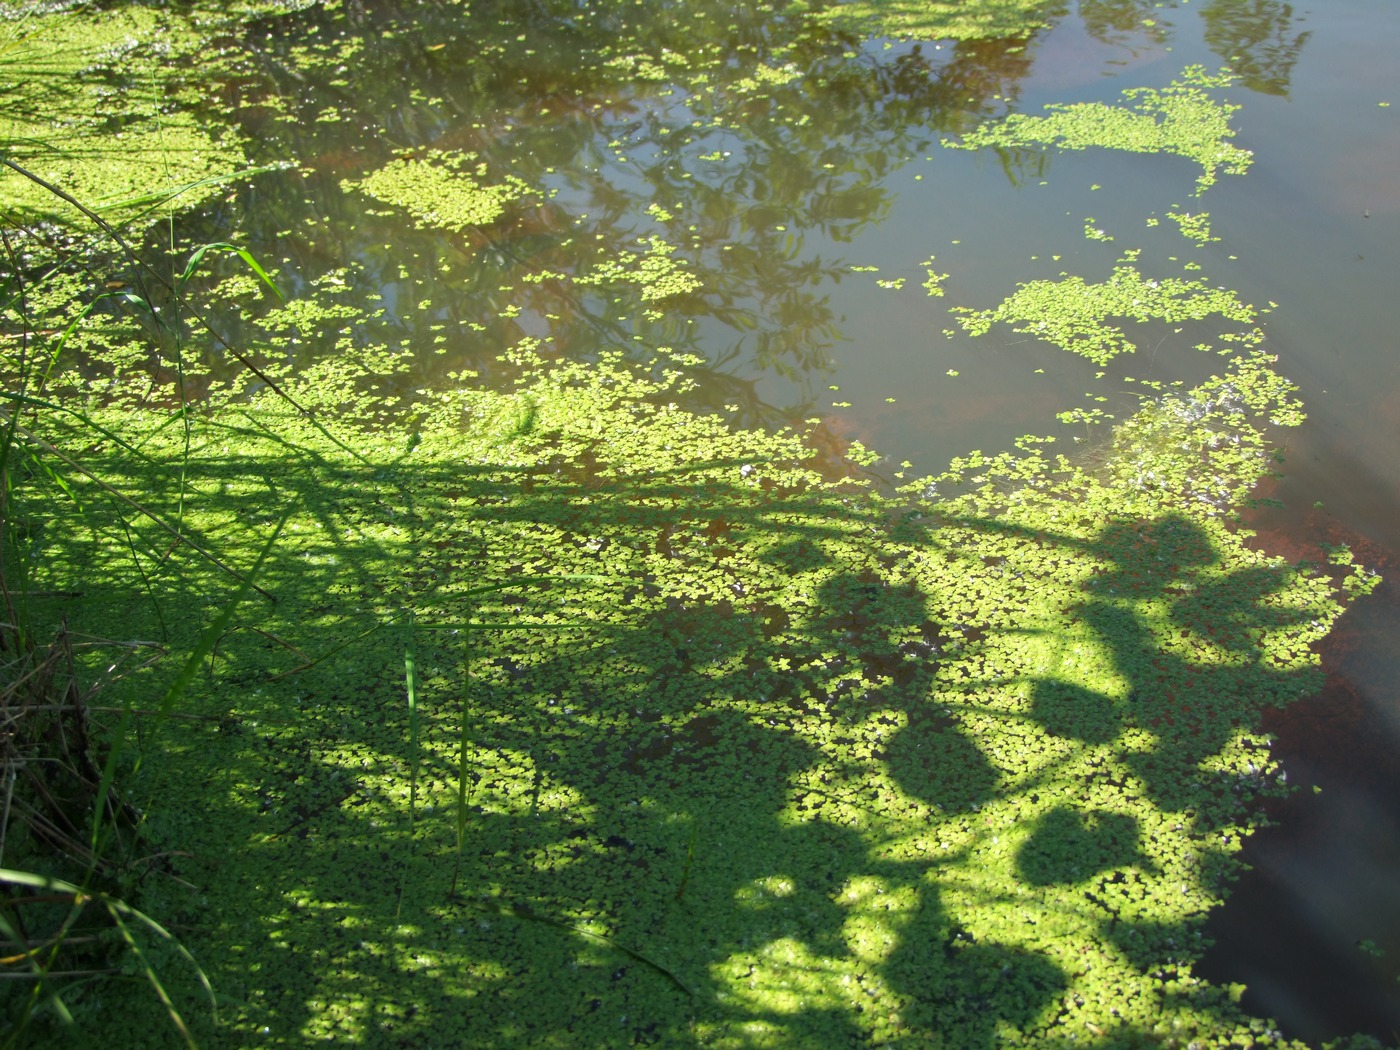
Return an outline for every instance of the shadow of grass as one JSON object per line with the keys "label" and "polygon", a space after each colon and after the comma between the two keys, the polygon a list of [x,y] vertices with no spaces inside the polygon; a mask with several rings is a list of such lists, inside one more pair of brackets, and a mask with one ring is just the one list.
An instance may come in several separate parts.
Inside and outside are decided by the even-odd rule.
{"label": "shadow of grass", "polygon": [[[259,579],[276,600],[249,606],[222,642],[190,709],[217,721],[166,726],[141,781],[149,841],[182,852],[173,869],[203,892],[203,905],[172,883],[151,887],[231,1004],[220,1031],[249,1044],[334,1036],[385,1045],[853,1045],[874,1041],[989,1046],[1083,1029],[1233,1031],[1246,1022],[1226,1001],[1179,1000],[1157,955],[1125,949],[1128,927],[1182,931],[1175,975],[1189,972],[1202,922],[1268,777],[1245,766],[1259,709],[1308,688],[1307,639],[1335,613],[1303,574],[1254,561],[1229,536],[1172,513],[1032,528],[1009,519],[910,517],[907,506],[811,473],[799,441],[731,432],[712,422],[567,382],[541,392],[538,426],[520,433],[441,435],[352,466],[287,417],[288,442],[208,421],[183,478],[104,458],[100,476],[181,520],[196,540],[244,551],[290,508],[293,517]],[[50,520],[40,575],[52,583],[82,581],[82,599],[39,598],[43,611],[179,646],[233,589],[139,521],[77,534]],[[411,611],[417,687],[412,711],[402,685]],[[1228,595],[1228,638],[1197,628]],[[120,683],[128,698],[149,692],[160,674],[143,671]],[[456,894],[458,792],[464,832]],[[514,590],[508,584],[548,576],[559,582]]]}

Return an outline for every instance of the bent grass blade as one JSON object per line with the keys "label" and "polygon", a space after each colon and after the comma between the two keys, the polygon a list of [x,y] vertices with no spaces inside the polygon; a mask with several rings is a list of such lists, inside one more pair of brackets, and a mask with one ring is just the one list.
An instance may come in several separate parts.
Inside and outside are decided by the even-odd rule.
{"label": "bent grass blade", "polygon": [[286,301],[284,295],[266,271],[248,250],[226,242],[211,242],[198,247],[190,256],[183,272],[175,278],[177,291],[183,288],[193,276],[199,264],[209,252],[231,253],[239,257],[282,302]]}
{"label": "bent grass blade", "polygon": [[211,1010],[217,1018],[217,1000],[207,976],[188,950],[155,919],[115,897],[100,893],[90,893],[64,880],[29,872],[0,868],[0,882],[40,889],[53,893],[60,893],[72,899],[75,912],[90,901],[100,902],[110,913],[124,940],[136,955],[148,980],[171,1015],[173,1021],[190,1047],[198,1046],[122,917],[134,919],[166,941],[190,964],[210,1001]]}

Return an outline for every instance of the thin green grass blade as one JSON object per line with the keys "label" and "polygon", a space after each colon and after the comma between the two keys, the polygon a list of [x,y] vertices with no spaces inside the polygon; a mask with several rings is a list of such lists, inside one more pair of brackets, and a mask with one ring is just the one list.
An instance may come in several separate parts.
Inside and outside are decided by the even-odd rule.
{"label": "thin green grass blade", "polygon": [[183,272],[175,278],[177,290],[183,287],[193,276],[200,262],[211,252],[231,253],[239,257],[281,301],[285,302],[285,298],[271,277],[248,250],[226,242],[211,242],[201,246],[192,253]]}
{"label": "thin green grass blade", "polygon": [[273,595],[252,583],[245,575],[230,567],[186,534],[137,501],[125,495],[51,444],[22,428],[16,428],[24,438],[85,476],[120,501],[133,508],[229,575],[255,590],[270,601],[276,600]]}
{"label": "thin green grass blade", "polygon": [[31,455],[29,459],[38,472],[48,477],[60,491],[69,498],[80,513],[85,513],[85,506],[83,501],[62,475],[53,470],[48,463],[36,456]]}
{"label": "thin green grass blade", "polygon": [[150,203],[160,207],[184,193],[214,185],[219,185],[252,176],[286,169],[289,165],[285,163],[275,163],[207,177],[170,190],[142,194],[113,200],[113,195],[100,198],[92,205],[93,210],[100,213]]}
{"label": "thin green grass blade", "polygon": [[[304,447],[279,435],[276,431],[247,411],[239,411],[239,415],[250,423],[249,428],[238,427],[220,420],[210,420],[211,428],[223,430],[237,436],[250,434],[259,439],[269,441],[283,448],[294,455],[314,463],[324,465],[326,461],[322,455],[313,448]],[[360,458],[362,464],[369,465],[367,460]]]}
{"label": "thin green grass blade", "polygon": [[[257,588],[254,581],[291,515],[290,509],[278,523],[239,590],[227,604],[219,617],[203,631],[176,678],[167,689],[157,705],[152,728],[153,734],[168,716],[175,703],[195,677],[202,662],[215,646],[251,589]],[[105,761],[95,803],[91,847],[94,856],[102,855],[99,848],[107,797],[114,779],[116,766],[130,721],[131,707],[129,703],[124,709],[113,744]],[[133,777],[139,771],[144,755],[139,753],[132,771]]]}
{"label": "thin green grass blade", "polygon": [[198,1045],[185,1022],[138,943],[129,930],[118,911],[110,902],[105,902],[114,922],[124,941],[135,956],[146,978],[167,1010],[172,1022],[183,1038],[187,1046],[197,1050]]}
{"label": "thin green grass blade", "polygon": [[691,998],[696,998],[696,994],[674,971],[641,951],[605,935],[596,933],[560,920],[537,913],[525,906],[513,906],[506,904],[496,904],[495,909],[500,913],[524,921],[540,923],[573,933],[619,952],[649,967],[668,979]]}
{"label": "thin green grass blade", "polygon": [[[122,915],[137,921],[171,944],[193,969],[210,1002],[213,1013],[217,1017],[218,1002],[209,979],[187,948],[155,919],[117,898],[104,894],[90,894],[72,883],[49,876],[12,869],[0,868],[0,882],[74,895],[75,912],[89,901],[98,901],[106,907],[129,944],[141,960],[148,973],[148,977],[154,979],[154,974],[140,949],[121,920]],[[158,993],[169,1009],[174,1010],[158,980],[153,980]],[[182,1020],[179,1027],[185,1031]],[[71,917],[64,927],[71,924]]]}
{"label": "thin green grass blade", "polygon": [[409,864],[415,845],[414,832],[416,821],[417,782],[420,762],[418,739],[417,684],[413,610],[409,609],[405,655],[405,681],[409,718],[410,799],[409,804],[409,856],[405,858],[404,872],[401,880],[395,916],[400,917],[409,875]]}
{"label": "thin green grass blade", "polygon": [[165,321],[144,297],[128,291],[114,291],[100,294],[93,298],[64,330],[54,344],[40,380],[40,386],[47,382],[69,337],[85,319],[89,317],[101,301],[109,299],[121,301],[150,315],[151,319],[163,327],[167,327]]}
{"label": "thin green grass blade", "polygon": [[409,817],[411,834],[416,815],[416,787],[419,764],[416,659],[414,640],[414,617],[410,609],[407,630],[408,638],[405,653],[405,679],[409,717],[410,749],[410,800]]}
{"label": "thin green grass blade", "polygon": [[72,416],[84,425],[111,441],[123,450],[147,463],[155,462],[116,433],[96,422],[78,410],[40,398],[20,393],[0,391],[0,398],[29,406]]}
{"label": "thin green grass blade", "polygon": [[318,656],[307,660],[303,663],[295,667],[272,676],[268,681],[276,681],[282,678],[308,670],[314,667],[342,651],[392,625],[396,618],[392,617],[390,619],[377,623],[358,634],[340,643]]}
{"label": "thin green grass blade", "polygon": [[[4,1050],[17,1046],[41,997],[47,994],[50,1002],[61,1023],[66,1027],[71,1027],[76,1023],[57,989],[50,988],[45,978],[46,974],[45,968],[35,956],[34,951],[28,953],[28,961],[35,978],[35,986],[20,1008],[17,1016],[12,1014],[10,1020],[13,1027],[4,1044]],[[21,931],[6,918],[4,911],[0,909],[0,933],[9,941],[17,945],[27,943]],[[60,932],[68,926],[66,922]]]}
{"label": "thin green grass blade", "polygon": [[[472,636],[475,631],[491,630],[578,629],[582,624],[548,625],[544,624],[496,623],[483,624],[470,622],[461,626],[464,640],[464,681],[459,743],[458,780],[454,810],[455,856],[450,895],[456,896],[465,842],[466,818],[466,785],[469,772],[470,726],[469,721],[473,648]],[[508,581],[481,585],[468,590],[462,597],[470,600],[483,595],[523,585],[532,586],[561,581],[607,581],[614,577],[592,574],[566,574],[551,576],[521,576]]]}
{"label": "thin green grass blade", "polygon": [[250,591],[256,589],[255,581],[292,513],[289,509],[282,517],[265,543],[239,590],[224,608],[220,616],[202,633],[198,643],[189,655],[177,678],[166,691],[157,706],[158,720],[153,729],[166,717],[176,701],[196,675],[203,660],[213,649]]}
{"label": "thin green grass blade", "polygon": [[[53,183],[0,155],[0,166],[5,167],[30,180],[76,208],[116,243],[137,268],[149,274],[178,295],[178,290],[136,252],[116,228],[91,209]],[[348,446],[338,438],[308,410],[302,406],[245,354],[238,350],[198,313],[187,309],[230,355],[278,396],[297,410],[320,433],[348,455],[365,466],[372,465],[364,455]],[[270,283],[270,279],[260,267],[256,270]],[[271,285],[280,298],[280,290]]]}
{"label": "thin green grass blade", "polygon": [[218,998],[205,972],[185,946],[158,922],[154,918],[116,898],[103,896],[103,902],[110,910],[114,909],[140,922],[170,944],[185,960],[193,970],[210,1003],[211,1014],[217,1023],[218,1015]]}
{"label": "thin green grass blade", "polygon": [[[323,653],[304,663],[272,677],[272,681],[308,670],[347,648],[396,623],[399,616],[394,615],[337,644]],[[484,585],[470,590],[462,596],[468,599],[483,594],[507,589],[519,583],[541,583],[565,580],[576,581],[616,581],[616,577],[593,574],[561,574],[551,576],[523,577],[519,580],[502,583]],[[479,629],[502,630],[556,630],[581,629],[579,624],[525,624],[505,622],[474,625]],[[459,622],[438,623],[434,622],[421,622],[414,620],[413,630],[464,630],[464,625]]]}

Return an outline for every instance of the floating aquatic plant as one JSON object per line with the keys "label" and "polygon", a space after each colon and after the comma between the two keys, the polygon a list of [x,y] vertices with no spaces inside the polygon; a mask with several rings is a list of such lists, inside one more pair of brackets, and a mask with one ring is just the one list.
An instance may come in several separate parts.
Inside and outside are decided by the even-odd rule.
{"label": "floating aquatic plant", "polygon": [[[149,213],[164,204],[187,209],[225,190],[231,177],[248,173],[243,140],[232,127],[216,127],[199,120],[188,106],[171,107],[171,98],[189,94],[191,77],[174,73],[200,50],[202,37],[184,13],[129,7],[102,13],[27,10],[11,4],[0,43],[0,79],[8,85],[0,115],[0,141],[6,157],[25,166],[118,224]],[[57,214],[71,222],[80,216],[51,192],[11,170],[0,170],[0,209],[31,220]]]}
{"label": "floating aquatic plant", "polygon": [[1142,323],[1155,320],[1173,324],[1216,316],[1250,325],[1255,320],[1255,311],[1229,290],[1209,287],[1202,281],[1177,278],[1146,279],[1133,265],[1117,265],[1108,281],[1092,285],[1077,276],[1027,282],[996,307],[983,310],[959,307],[953,310],[962,329],[971,335],[985,335],[994,323],[1006,322],[1016,331],[1036,336],[1101,365],[1119,354],[1135,350],[1135,344],[1123,328],[1110,322],[1110,318],[1126,318]]}
{"label": "floating aquatic plant", "polygon": [[441,151],[429,151],[422,155],[399,157],[363,178],[342,180],[346,190],[358,189],[373,197],[406,210],[421,224],[456,231],[488,225],[500,218],[507,206],[531,195],[530,186],[514,176],[506,175],[488,184],[488,166],[471,153],[452,154]]}
{"label": "floating aquatic plant", "polygon": [[653,302],[698,291],[702,286],[700,280],[686,268],[684,260],[674,259],[676,247],[660,238],[653,236],[642,239],[643,252],[629,253],[631,257],[623,260],[606,260],[585,276],[577,279],[579,284],[604,286],[631,285],[638,287],[643,302]]}
{"label": "floating aquatic plant", "polygon": [[826,8],[817,14],[817,19],[850,31],[865,32],[875,36],[909,40],[976,40],[1022,36],[1044,26],[1055,5],[1047,0],[997,0],[991,3],[968,4],[941,0],[888,0],[874,4],[863,0],[847,0]]}
{"label": "floating aquatic plant", "polygon": [[1227,74],[1210,75],[1201,66],[1190,66],[1165,89],[1137,88],[1122,91],[1123,104],[1083,103],[1046,105],[1047,117],[1013,114],[1000,121],[980,126],[956,141],[947,140],[944,145],[967,149],[993,148],[1014,149],[1032,146],[1077,150],[1094,147],[1157,154],[1174,154],[1196,162],[1202,170],[1196,181],[1196,196],[1215,182],[1219,172],[1243,175],[1252,161],[1252,153],[1228,142],[1235,134],[1229,119],[1239,106],[1214,100],[1207,91],[1228,86],[1234,80]]}
{"label": "floating aquatic plant", "polygon": [[[551,364],[519,348],[515,390],[445,389],[429,398],[411,440],[375,427],[340,429],[367,467],[267,397],[195,420],[202,456],[187,471],[186,521],[204,535],[262,534],[272,502],[296,508],[259,579],[280,599],[226,634],[201,707],[235,722],[168,726],[169,758],[147,771],[162,814],[152,829],[179,843],[220,903],[190,942],[243,1032],[300,1013],[305,1032],[361,1037],[386,1022],[402,1033],[449,1033],[468,1046],[539,1040],[558,1030],[600,1045],[617,1031],[712,1044],[919,1040],[1053,1042],[1073,1031],[1239,1037],[1251,1023],[1190,969],[1261,792],[1275,790],[1276,770],[1252,725],[1259,711],[1316,686],[1312,644],[1341,609],[1333,583],[1252,551],[1224,518],[1269,461],[1265,423],[1297,417],[1287,384],[1259,357],[1192,392],[1144,403],[1097,465],[1076,465],[1029,436],[1015,454],[964,457],[935,483],[951,497],[925,501],[926,478],[895,499],[814,473],[800,434],[764,435],[678,408],[684,362],[664,354],[645,372],[612,353],[591,364]],[[403,646],[374,626],[407,607],[421,624],[513,622],[511,633],[473,632],[470,674],[451,630],[418,631],[412,653],[412,711],[402,704]],[[158,414],[113,417],[155,460],[175,439]],[[337,390],[323,374],[288,379],[308,408],[330,408]],[[94,581],[100,545],[55,549],[45,573],[82,561]],[[596,592],[542,582],[566,574],[607,575],[620,583]],[[157,505],[178,492],[161,472],[132,473]],[[473,997],[470,1012],[443,1005],[448,985]],[[529,598],[504,586],[525,575],[542,581]],[[217,607],[217,588],[181,600]],[[446,896],[461,849],[457,897]]]}
{"label": "floating aquatic plant", "polygon": [[1212,234],[1209,214],[1204,212],[1190,213],[1186,212],[1170,211],[1166,215],[1177,224],[1183,236],[1200,246],[1210,242],[1220,241],[1219,237]]}
{"label": "floating aquatic plant", "polygon": [[[1192,970],[1264,795],[1282,790],[1258,715],[1316,687],[1313,649],[1351,596],[1375,584],[1342,549],[1316,571],[1253,550],[1231,519],[1272,463],[1270,427],[1301,418],[1290,387],[1268,358],[1248,354],[1197,388],[1147,396],[1084,460],[1030,434],[1005,454],[972,453],[890,497],[868,482],[875,454],[852,444],[839,483],[815,470],[818,419],[775,434],[736,427],[695,407],[697,355],[608,349],[571,364],[513,323],[587,306],[550,294],[574,282],[664,318],[677,299],[731,278],[670,229],[519,274],[481,264],[487,312],[451,318],[436,293],[468,278],[451,257],[395,258],[399,316],[432,315],[442,346],[488,343],[503,390],[484,390],[459,362],[432,378],[403,379],[414,344],[361,295],[362,261],[325,275],[288,306],[247,308],[274,351],[323,332],[329,352],[312,364],[281,360],[266,373],[298,400],[294,411],[254,383],[208,378],[214,395],[187,419],[190,449],[160,407],[90,405],[112,442],[77,427],[55,440],[101,462],[104,477],[233,550],[258,551],[287,516],[260,578],[278,602],[232,607],[229,587],[154,529],[98,517],[81,533],[47,510],[24,525],[41,543],[36,614],[181,644],[201,617],[228,619],[205,676],[190,680],[191,719],[164,726],[141,773],[149,832],[183,882],[159,881],[147,906],[185,918],[191,945],[229,1005],[222,1026],[186,1010],[198,1035],[241,1043],[285,1039],[463,1045],[1026,1045],[1280,1042]],[[1125,261],[1106,282],[1032,282],[996,309],[962,314],[969,333],[1001,320],[1101,362],[1133,346],[1118,320],[1254,320],[1234,294],[1191,281],[1150,281]],[[492,224],[530,192],[468,155],[421,152],[346,183],[439,230]],[[847,5],[837,16],[892,17],[891,35],[981,36],[1031,25],[1045,4]],[[736,44],[735,85],[718,84],[741,11],[724,6],[719,44],[693,63],[696,110],[798,83],[783,55]],[[652,99],[691,61],[627,37],[599,64]],[[84,1034],[116,1042],[160,1012],[114,986],[83,991]],[[544,32],[483,38],[484,65],[527,71]],[[133,388],[139,365],[110,330],[84,344]],[[878,193],[824,198],[817,214],[875,216]],[[718,166],[729,160],[708,114],[689,143]],[[642,36],[618,9],[588,4],[571,13],[570,32],[606,17]],[[626,213],[671,225],[690,202],[669,186],[665,205]],[[353,39],[307,49],[331,64],[368,55]],[[861,153],[846,149],[788,174],[799,185]],[[736,212],[715,192],[702,219],[719,238]],[[113,494],[78,477],[63,496],[95,507]],[[140,667],[119,685],[134,703],[161,683]],[[1155,95],[1129,115],[1175,128]],[[621,583],[598,594],[561,581],[603,574]],[[423,624],[408,650],[383,624]],[[212,294],[226,300],[257,287],[224,278]],[[761,223],[797,243],[780,208]],[[383,211],[385,240],[403,233],[402,213]],[[780,135],[824,137],[795,118]],[[925,290],[943,294],[930,256]]]}

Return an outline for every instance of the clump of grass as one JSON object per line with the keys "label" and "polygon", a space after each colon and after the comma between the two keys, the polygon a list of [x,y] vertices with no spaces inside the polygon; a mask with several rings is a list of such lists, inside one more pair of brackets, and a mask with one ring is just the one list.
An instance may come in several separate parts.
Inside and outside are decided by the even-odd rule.
{"label": "clump of grass", "polygon": [[[17,1045],[38,1011],[46,1011],[65,1027],[76,1024],[67,1000],[69,991],[102,978],[121,978],[126,954],[167,1009],[174,1027],[193,1046],[189,1030],[142,946],[138,931],[170,941],[178,953],[190,957],[163,927],[124,899],[148,876],[161,869],[161,858],[144,852],[139,831],[141,818],[115,782],[124,758],[124,733],[111,734],[101,720],[114,712],[97,704],[104,681],[83,681],[74,647],[110,644],[76,640],[64,624],[51,640],[41,641],[29,625],[22,603],[39,597],[15,579],[14,566],[24,556],[26,515],[12,513],[14,428],[0,458],[0,530],[0,591],[5,618],[0,628],[0,806],[0,975],[11,979],[11,1034],[4,1046]],[[159,658],[160,648],[131,641],[122,645],[143,663]],[[123,712],[123,726],[133,714],[129,708]]]}
{"label": "clump of grass", "polygon": [[[1,156],[3,167],[84,216],[148,278],[168,291],[173,309],[162,310],[137,291],[100,294],[83,305],[73,304],[67,326],[41,332],[31,317],[31,301],[62,267],[34,270],[21,264],[7,231],[1,230],[8,263],[0,298],[7,334],[2,368],[9,386],[0,409],[0,887],[0,971],[10,1023],[6,1047],[18,1044],[41,1016],[71,1030],[78,1026],[74,1000],[101,979],[145,978],[181,1038],[193,1047],[195,1039],[158,970],[172,954],[190,964],[213,1005],[212,987],[192,956],[164,925],[131,903],[156,875],[170,876],[163,853],[149,851],[143,815],[128,789],[163,721],[175,715],[184,692],[247,595],[258,589],[254,579],[281,529],[276,527],[251,570],[241,573],[189,532],[180,513],[165,515],[123,491],[64,439],[79,434],[88,447],[109,446],[145,463],[149,457],[82,411],[47,398],[46,386],[59,380],[65,342],[83,320],[112,306],[138,312],[148,319],[151,331],[174,346],[177,409],[170,418],[187,436],[177,455],[181,475],[190,455],[183,375],[181,298],[204,258],[212,253],[232,253],[276,293],[270,277],[246,250],[224,243],[203,245],[191,254],[182,271],[166,279],[143,260],[116,228],[64,189]],[[182,547],[240,581],[237,594],[199,635],[169,684],[148,708],[97,703],[115,677],[149,671],[169,654],[164,646],[141,640],[106,640],[74,635],[63,616],[47,638],[34,607],[83,599],[97,565],[73,561],[45,578],[63,580],[59,589],[35,587],[32,575],[62,538],[84,533],[126,536],[112,550],[129,555],[160,618],[150,579],[171,567],[170,553]],[[137,522],[145,522],[173,541],[162,556],[142,549]],[[92,652],[116,649],[120,654],[102,675],[91,671]]]}

